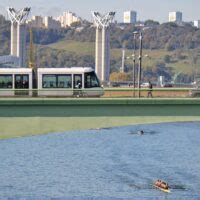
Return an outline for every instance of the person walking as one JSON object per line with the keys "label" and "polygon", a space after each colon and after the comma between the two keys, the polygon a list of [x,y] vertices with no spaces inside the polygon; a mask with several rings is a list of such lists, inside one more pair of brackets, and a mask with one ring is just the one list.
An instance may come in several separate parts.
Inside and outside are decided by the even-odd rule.
{"label": "person walking", "polygon": [[148,96],[146,97],[151,97],[152,98],[153,97],[152,93],[153,87],[152,83],[149,81],[148,88]]}

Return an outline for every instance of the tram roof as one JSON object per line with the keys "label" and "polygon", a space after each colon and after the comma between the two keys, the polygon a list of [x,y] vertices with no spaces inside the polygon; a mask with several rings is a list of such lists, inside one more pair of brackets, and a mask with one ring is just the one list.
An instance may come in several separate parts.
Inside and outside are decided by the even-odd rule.
{"label": "tram roof", "polygon": [[90,72],[95,71],[92,68],[88,67],[72,67],[70,68],[38,68],[38,72],[41,73],[79,73]]}
{"label": "tram roof", "polygon": [[0,68],[0,74],[3,74],[8,73],[10,74],[15,73],[13,74],[18,73],[31,73],[32,71],[32,69],[28,68]]}

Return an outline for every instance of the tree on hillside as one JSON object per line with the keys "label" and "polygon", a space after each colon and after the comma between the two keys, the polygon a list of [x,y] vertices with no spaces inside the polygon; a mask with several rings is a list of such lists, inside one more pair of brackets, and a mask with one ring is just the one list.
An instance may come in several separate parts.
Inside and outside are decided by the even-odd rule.
{"label": "tree on hillside", "polygon": [[169,55],[165,55],[164,58],[164,62],[166,63],[170,63],[171,61],[171,56]]}
{"label": "tree on hillside", "polygon": [[156,21],[149,19],[150,20],[146,20],[144,24],[146,26],[156,26],[161,24],[157,21]]}
{"label": "tree on hillside", "polygon": [[81,26],[81,22],[79,20],[78,22],[74,22],[69,26],[74,27],[80,27]]}
{"label": "tree on hillside", "polygon": [[172,69],[168,67],[166,67],[165,63],[161,62],[157,62],[156,65],[150,67],[150,66],[145,69],[147,70],[143,70],[143,77],[144,81],[148,81],[149,80],[153,81],[157,81],[158,77],[160,76],[164,76],[165,78],[165,80],[170,81],[172,77],[173,73],[172,74]]}
{"label": "tree on hillside", "polygon": [[130,81],[131,79],[131,74],[129,73],[116,72],[112,72],[114,73],[111,73],[110,77],[110,81],[112,82],[125,81]]}
{"label": "tree on hillside", "polygon": [[[40,29],[34,28],[33,31],[33,40],[35,44],[45,44],[43,45],[54,43],[62,39],[63,39],[65,34],[64,33],[65,31],[61,29],[61,30],[45,29]],[[27,33],[27,40],[29,43],[29,33]]]}

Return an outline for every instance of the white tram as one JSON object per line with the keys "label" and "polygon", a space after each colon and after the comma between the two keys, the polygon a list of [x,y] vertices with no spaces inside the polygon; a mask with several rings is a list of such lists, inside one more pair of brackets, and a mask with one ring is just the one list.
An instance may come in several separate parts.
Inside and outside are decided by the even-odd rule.
{"label": "white tram", "polygon": [[99,81],[93,69],[92,68],[74,67],[72,68],[39,68],[37,73],[38,85],[38,96],[72,96],[76,95],[87,96],[102,96],[104,92],[100,85]]}
{"label": "white tram", "polygon": [[[37,76],[34,75],[32,70],[27,68],[0,68],[0,96],[8,96],[23,95],[27,95],[32,96],[32,89],[37,89],[37,96],[64,96],[68,97],[73,96],[98,97],[103,95],[104,91],[100,84],[100,83],[93,69],[92,68],[75,67],[71,68],[37,68]],[[33,88],[33,77],[36,77],[37,86],[37,88]]]}
{"label": "white tram", "polygon": [[9,96],[28,95],[32,96],[32,69],[26,68],[0,68],[0,96]]}

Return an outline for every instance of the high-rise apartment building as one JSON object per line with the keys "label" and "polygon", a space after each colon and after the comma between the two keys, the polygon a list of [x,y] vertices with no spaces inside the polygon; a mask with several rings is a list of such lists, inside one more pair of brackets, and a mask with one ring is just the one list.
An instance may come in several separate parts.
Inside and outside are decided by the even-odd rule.
{"label": "high-rise apartment building", "polygon": [[6,20],[4,16],[2,15],[0,15],[0,24],[3,24],[5,21]]}
{"label": "high-rise apartment building", "polygon": [[200,20],[195,20],[194,22],[194,26],[198,28],[200,28]]}
{"label": "high-rise apartment building", "polygon": [[61,23],[58,21],[52,18],[52,17],[47,16],[45,17],[44,18],[44,24],[45,28],[52,29],[60,29],[61,27]]}
{"label": "high-rise apartment building", "polygon": [[178,24],[181,24],[183,20],[182,19],[182,12],[176,11],[174,12],[170,12],[169,15],[169,22],[174,22]]}
{"label": "high-rise apartment building", "polygon": [[125,13],[124,11],[124,16],[123,21],[124,23],[128,23],[135,24],[137,21],[137,12],[135,11],[126,11]]}
{"label": "high-rise apartment building", "polygon": [[70,25],[75,22],[80,22],[80,18],[76,16],[77,15],[69,11],[67,11],[63,13],[64,14],[60,16],[56,19],[59,21],[60,21],[62,27],[72,26]]}
{"label": "high-rise apartment building", "polygon": [[44,26],[43,21],[43,17],[41,16],[32,16],[32,18],[26,22],[30,25],[31,25],[31,27],[39,28],[43,28]]}

